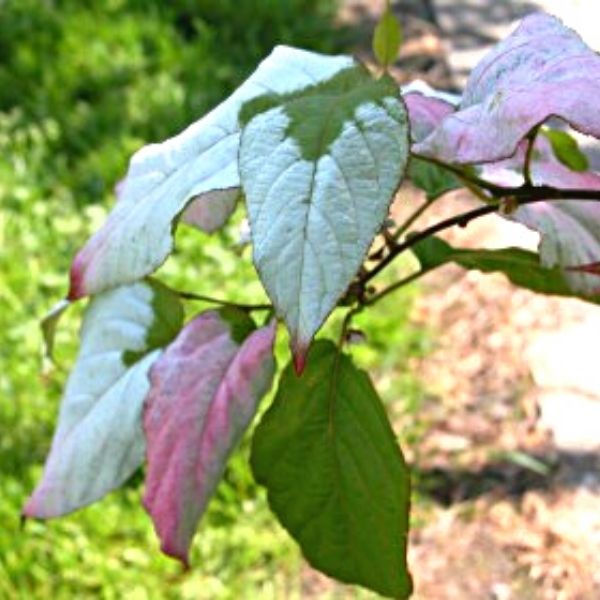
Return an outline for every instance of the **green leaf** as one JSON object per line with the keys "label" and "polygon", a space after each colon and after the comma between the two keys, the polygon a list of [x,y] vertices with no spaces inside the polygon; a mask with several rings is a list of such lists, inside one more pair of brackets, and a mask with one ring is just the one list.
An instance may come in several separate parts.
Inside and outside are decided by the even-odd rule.
{"label": "green leaf", "polygon": [[425,191],[427,199],[431,201],[450,191],[464,187],[454,174],[428,161],[415,157],[411,157],[408,170],[408,177],[415,186]]}
{"label": "green leaf", "polygon": [[292,94],[264,96],[245,105],[240,117],[243,124],[240,151],[240,175],[246,199],[252,235],[254,263],[279,316],[284,320],[291,334],[292,346],[300,369],[312,338],[346,290],[359,269],[374,238],[388,214],[390,204],[403,176],[409,152],[408,118],[396,84],[388,76],[375,80],[363,66],[356,65],[321,83]]}
{"label": "green leaf", "polygon": [[361,585],[386,596],[404,598],[410,595],[412,586],[406,563],[410,483],[409,473],[380,400],[367,374],[359,369],[329,341],[318,341],[312,348],[304,375],[299,379],[289,364],[282,375],[275,400],[254,434],[251,461],[256,480],[267,488],[270,506],[284,526],[300,545],[305,556],[312,566],[343,582]]}
{"label": "green leaf", "polygon": [[554,154],[560,162],[572,170],[579,172],[589,170],[589,162],[587,157],[580,149],[576,140],[565,131],[548,129],[542,129],[541,132],[550,142]]}
{"label": "green leaf", "polygon": [[386,69],[397,59],[402,40],[402,31],[400,22],[393,14],[388,6],[382,17],[376,26],[373,39],[373,51],[376,58],[380,65]]}
{"label": "green leaf", "polygon": [[539,293],[580,298],[598,304],[598,300],[572,291],[564,275],[564,271],[559,268],[547,268],[542,266],[537,253],[514,247],[496,250],[484,250],[458,249],[451,246],[440,238],[430,237],[416,244],[412,249],[420,263],[423,270],[428,271],[444,264],[452,262],[466,269],[474,269],[487,273],[498,272],[504,274],[513,284]]}

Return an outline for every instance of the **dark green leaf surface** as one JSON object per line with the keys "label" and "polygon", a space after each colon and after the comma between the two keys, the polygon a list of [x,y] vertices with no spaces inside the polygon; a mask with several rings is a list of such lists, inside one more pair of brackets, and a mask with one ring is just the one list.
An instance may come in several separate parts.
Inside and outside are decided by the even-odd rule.
{"label": "dark green leaf surface", "polygon": [[258,427],[253,440],[252,465],[256,480],[266,487],[271,507],[283,525],[300,545],[306,558],[314,567],[343,582],[358,584],[390,597],[408,597],[412,587],[406,563],[410,481],[408,471],[381,402],[366,373],[356,368],[349,357],[340,353],[334,344],[328,341],[319,341],[312,348],[304,375],[298,379],[290,364],[284,371],[275,400]]}
{"label": "dark green leaf surface", "polygon": [[475,250],[454,248],[440,238],[431,237],[415,245],[413,251],[424,270],[430,270],[444,264],[452,262],[466,269],[475,269],[487,273],[498,272],[503,274],[515,285],[540,293],[563,296],[577,297],[597,304],[599,300],[578,294],[570,289],[563,272],[560,268],[545,268],[540,263],[539,254],[518,248],[508,248],[497,250]]}

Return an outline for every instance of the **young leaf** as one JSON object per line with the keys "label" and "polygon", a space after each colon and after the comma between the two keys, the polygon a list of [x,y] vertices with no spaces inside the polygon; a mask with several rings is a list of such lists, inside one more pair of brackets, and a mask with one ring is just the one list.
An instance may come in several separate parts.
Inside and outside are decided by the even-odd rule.
{"label": "young leaf", "polygon": [[44,342],[44,353],[47,358],[53,359],[54,343],[58,324],[63,314],[71,304],[68,300],[63,299],[54,305],[41,321],[40,325]]}
{"label": "young leaf", "polygon": [[186,326],[153,367],[150,375],[151,385],[144,415],[148,463],[144,504],[153,519],[164,552],[187,564],[189,547],[199,521],[222,475],[228,458],[254,416],[259,401],[269,390],[274,370],[273,348],[275,323],[251,333],[253,324],[248,317],[208,311],[200,315]]}
{"label": "young leaf", "polygon": [[547,268],[540,264],[540,258],[538,254],[519,248],[508,248],[497,250],[475,250],[454,248],[440,238],[432,237],[420,242],[413,247],[413,251],[424,270],[430,270],[444,264],[452,262],[466,269],[473,269],[488,273],[498,272],[503,274],[515,285],[540,293],[563,296],[575,296],[594,303],[600,303],[600,298],[593,298],[584,294],[578,294],[573,291],[564,270],[557,268]]}
{"label": "young leaf", "polygon": [[163,263],[171,252],[173,228],[184,209],[194,200],[185,219],[209,231],[222,225],[233,209],[239,193],[239,180],[237,160],[239,145],[238,112],[243,103],[268,91],[275,93],[289,93],[329,78],[339,71],[354,64],[350,57],[329,57],[280,45],[262,62],[252,76],[224,102],[180,134],[160,144],[150,144],[133,155],[127,176],[120,187],[119,199],[106,222],[78,254],[71,268],[71,287],[68,298],[74,299],[139,279],[151,273]]}
{"label": "young leaf", "polygon": [[580,149],[576,140],[565,131],[548,129],[543,128],[541,132],[551,143],[552,150],[556,158],[564,165],[574,171],[580,172],[588,170],[589,166],[589,162],[587,157]]}
{"label": "young leaf", "polygon": [[443,161],[463,164],[489,162],[506,158],[514,153],[519,142],[536,126],[555,116],[564,120],[577,130],[600,138],[600,113],[597,109],[597,99],[600,95],[600,57],[587,46],[576,33],[566,27],[556,18],[539,12],[525,18],[515,32],[499,44],[478,64],[469,77],[459,111],[445,119],[433,133],[413,148],[416,153],[436,157]]}
{"label": "young leaf", "polygon": [[175,336],[183,321],[182,307],[174,294],[156,282],[141,282],[128,286],[120,287],[95,297],[86,310],[81,331],[81,345],[78,357],[68,381],[62,402],[57,427],[42,479],[22,512],[27,517],[47,518],[63,515],[95,501],[122,484],[143,463],[144,443],[141,419],[142,404],[149,388],[147,372],[160,353],[157,349],[164,346]]}
{"label": "young leaf", "polygon": [[257,428],[253,440],[251,461],[256,480],[267,488],[269,504],[282,524],[301,546],[303,553],[312,566],[341,581],[367,587],[383,595],[398,598],[409,597],[412,585],[406,562],[410,482],[408,471],[380,400],[366,373],[360,370],[329,341],[317,341],[311,350],[305,374],[299,379],[289,365],[283,372],[275,400]]}
{"label": "young leaf", "polygon": [[389,6],[388,6],[377,25],[374,32],[373,43],[373,52],[379,64],[386,69],[396,61],[402,41],[402,35],[401,24],[393,14]]}
{"label": "young leaf", "polygon": [[355,276],[373,239],[388,213],[390,203],[403,175],[409,149],[407,116],[396,85],[387,76],[375,81],[362,66],[355,66],[340,73],[331,79],[294,95],[264,97],[243,107],[242,116],[246,123],[242,132],[240,155],[240,173],[247,204],[252,235],[254,264],[279,315],[284,319],[291,334],[293,351],[299,368],[312,338]]}

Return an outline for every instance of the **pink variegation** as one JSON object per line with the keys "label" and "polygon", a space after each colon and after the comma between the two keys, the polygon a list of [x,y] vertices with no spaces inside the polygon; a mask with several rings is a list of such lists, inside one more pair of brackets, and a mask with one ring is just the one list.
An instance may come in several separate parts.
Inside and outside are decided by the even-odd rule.
{"label": "pink variegation", "polygon": [[444,118],[454,113],[460,101],[460,96],[437,90],[420,80],[418,80],[400,88],[409,114],[411,137],[414,142],[420,142],[429,135],[440,125]]}
{"label": "pink variegation", "polygon": [[187,564],[189,547],[198,523],[223,472],[228,457],[253,418],[260,400],[270,387],[274,369],[273,348],[276,323],[253,332],[240,346],[232,337],[229,325],[216,312],[210,311],[202,314],[186,326],[179,336],[156,363],[151,372],[151,389],[146,402],[144,421],[147,443],[148,466],[144,504],[154,522],[163,551]]}
{"label": "pink variegation", "polygon": [[428,137],[414,147],[414,152],[452,163],[471,164],[495,161],[508,157],[514,153],[518,144],[532,128],[553,116],[559,117],[581,132],[600,138],[600,113],[596,102],[600,95],[600,57],[587,46],[576,33],[566,27],[556,18],[546,14],[534,14],[524,19],[515,32],[497,46],[474,70],[469,79],[458,111],[445,119]]}
{"label": "pink variegation", "polygon": [[403,96],[406,105],[409,113],[409,117],[411,128],[411,136],[414,142],[422,141],[436,129],[444,119],[455,111],[454,106],[440,99],[426,96],[420,93],[410,93]]}
{"label": "pink variegation", "polygon": [[[573,200],[553,201],[522,205],[510,218],[541,234],[540,255],[542,263],[549,268],[559,266],[565,270],[565,276],[573,291],[592,296],[600,294],[600,279],[595,275],[594,264],[600,261],[600,206],[597,202]],[[579,172],[573,171],[557,161],[545,136],[539,135],[536,140],[530,172],[533,185],[544,185],[565,189],[600,190],[600,174],[596,172]],[[523,184],[522,166],[525,161],[526,143],[522,142],[513,157],[483,167],[482,174],[487,180],[503,186],[519,186]]]}

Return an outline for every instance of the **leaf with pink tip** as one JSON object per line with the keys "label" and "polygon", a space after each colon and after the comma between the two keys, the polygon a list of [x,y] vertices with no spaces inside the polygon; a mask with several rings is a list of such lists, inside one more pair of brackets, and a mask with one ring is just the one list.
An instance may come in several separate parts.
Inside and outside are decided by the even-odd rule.
{"label": "leaf with pink tip", "polygon": [[[542,267],[552,268],[557,266],[563,269],[565,278],[571,288],[575,292],[594,297],[600,295],[600,280],[589,267],[600,260],[600,203],[586,200],[554,200],[520,206],[509,218],[525,225],[542,235],[539,250]],[[600,173],[574,171],[557,160],[547,136],[540,135],[536,139],[530,170],[533,185],[570,189],[600,190]],[[503,186],[520,186],[525,182],[521,170],[525,160],[526,145],[523,141],[514,156],[508,159],[485,166],[481,171],[484,178]]]}
{"label": "leaf with pink tip", "polygon": [[269,390],[274,370],[273,346],[275,333],[275,323],[247,334],[253,325],[248,317],[225,318],[221,312],[209,311],[203,313],[187,325],[150,371],[151,389],[147,398],[144,416],[148,463],[144,504],[153,519],[164,552],[187,564],[189,547],[199,521],[220,479],[229,456],[253,418],[260,400]]}
{"label": "leaf with pink tip", "polygon": [[39,518],[57,517],[94,502],[123,483],[141,465],[144,455],[144,440],[142,426],[142,405],[149,388],[148,371],[163,347],[175,337],[183,322],[183,309],[175,294],[156,282],[139,282],[129,286],[123,286],[96,296],[87,307],[82,326],[80,351],[68,381],[61,405],[57,426],[42,478],[23,510],[24,516]]}
{"label": "leaf with pink tip", "polygon": [[[538,203],[520,207],[511,218],[539,232],[542,236],[539,250],[543,266],[549,267],[560,266],[566,269],[565,278],[574,291],[596,296],[600,294],[600,278],[580,267],[600,261],[600,203],[591,201],[566,200]],[[593,172],[575,172],[555,161],[533,163],[532,176],[535,184],[574,189],[591,189],[600,190],[600,174]]]}
{"label": "leaf with pink tip", "polygon": [[299,90],[329,77],[353,64],[352,58],[344,56],[326,56],[279,45],[262,63],[254,73],[224,102],[178,135],[160,144],[151,144],[138,151],[132,158],[126,178],[119,185],[119,198],[106,222],[77,255],[71,269],[71,285],[69,296],[72,300],[140,279],[156,270],[167,258],[173,247],[173,230],[183,212],[184,219],[209,232],[223,225],[234,208],[239,186],[238,163],[239,134],[238,114],[243,103],[265,93],[287,93]]}
{"label": "leaf with pink tip", "polygon": [[452,163],[471,164],[500,160],[513,154],[519,142],[536,126],[553,116],[564,120],[577,130],[600,138],[600,113],[596,102],[600,94],[600,57],[587,46],[576,33],[566,27],[555,17],[540,13],[525,18],[514,33],[495,47],[475,68],[469,79],[458,111],[445,119],[426,139],[415,145],[414,152]]}

